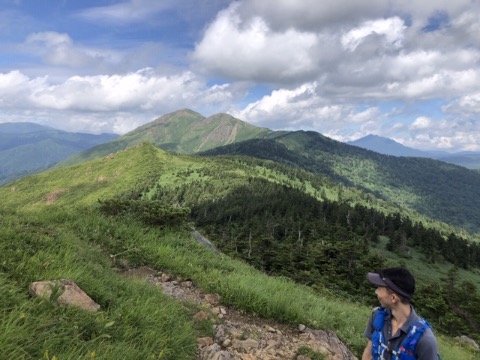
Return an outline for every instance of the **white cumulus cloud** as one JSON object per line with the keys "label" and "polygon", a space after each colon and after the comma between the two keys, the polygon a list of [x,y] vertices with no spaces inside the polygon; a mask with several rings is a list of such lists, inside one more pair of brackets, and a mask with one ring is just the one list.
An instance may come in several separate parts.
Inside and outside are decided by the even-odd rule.
{"label": "white cumulus cloud", "polygon": [[[137,126],[165,113],[187,107],[197,109],[208,109],[209,106],[218,105],[228,108],[230,103],[235,101],[237,97],[243,95],[244,89],[227,84],[207,86],[202,79],[187,71],[172,75],[161,75],[148,68],[126,74],[83,76],[73,76],[60,83],[51,83],[47,77],[31,78],[18,71],[0,74],[0,103],[2,107],[0,114],[4,121],[22,121],[26,111],[38,118],[49,118],[50,125],[69,130],[86,130],[90,126],[92,131],[96,131],[100,128],[104,131],[119,131],[132,130],[133,126]],[[21,112],[16,119],[13,114],[14,110]]]}
{"label": "white cumulus cloud", "polygon": [[398,17],[392,17],[394,18],[371,20],[373,21],[366,21],[359,26],[350,30],[342,36],[341,41],[344,48],[350,51],[354,51],[366,38],[372,35],[380,35],[384,40],[385,46],[391,48],[398,49],[403,46],[404,32],[406,28],[402,19]]}
{"label": "white cumulus cloud", "polygon": [[432,126],[432,122],[430,118],[426,117],[419,117],[411,124],[410,129],[414,130],[430,128]]}
{"label": "white cumulus cloud", "polygon": [[253,17],[244,23],[236,11],[238,6],[233,6],[219,13],[216,19],[206,30],[203,38],[196,46],[193,56],[194,61],[207,72],[219,74],[237,80],[246,80],[272,82],[296,81],[297,77],[304,78],[311,74],[315,67],[315,59],[317,40],[315,33],[302,32],[292,28],[281,32],[272,31],[264,20],[260,17]]}
{"label": "white cumulus cloud", "polygon": [[73,68],[98,65],[105,63],[116,63],[121,60],[121,56],[119,52],[97,48],[91,48],[76,45],[68,34],[50,31],[48,32],[41,32],[30,34],[22,47],[24,51],[41,57],[48,64],[59,66],[64,66]]}

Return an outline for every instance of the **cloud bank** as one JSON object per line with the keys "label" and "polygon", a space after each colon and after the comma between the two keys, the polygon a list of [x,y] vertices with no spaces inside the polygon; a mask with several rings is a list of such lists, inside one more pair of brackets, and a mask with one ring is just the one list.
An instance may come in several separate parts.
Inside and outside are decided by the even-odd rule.
{"label": "cloud bank", "polygon": [[[67,14],[72,27],[39,24],[23,27],[30,31],[19,41],[12,21],[0,25],[6,35],[0,42],[2,56],[19,56],[11,65],[0,63],[0,121],[40,121],[73,131],[112,131],[123,133],[168,112],[187,107],[208,115],[218,112],[227,112],[253,124],[274,129],[298,129],[313,130],[342,141],[352,140],[371,133],[392,138],[406,145],[423,149],[480,150],[480,16],[480,3],[465,0],[426,2],[422,1],[372,0],[368,2],[340,0],[326,5],[317,1],[261,0],[220,1],[209,0],[193,9],[190,1],[131,0],[72,10]],[[25,23],[29,17],[11,9],[0,11],[0,19],[14,14]],[[87,37],[84,26],[100,32],[103,37]]]}

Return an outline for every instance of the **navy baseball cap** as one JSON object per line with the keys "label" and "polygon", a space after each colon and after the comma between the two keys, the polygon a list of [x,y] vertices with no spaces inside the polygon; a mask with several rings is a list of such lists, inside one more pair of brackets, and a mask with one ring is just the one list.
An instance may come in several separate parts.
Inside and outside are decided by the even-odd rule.
{"label": "navy baseball cap", "polygon": [[407,269],[401,268],[388,268],[382,270],[377,273],[368,273],[367,277],[370,282],[375,285],[385,287],[391,290],[399,295],[404,298],[410,301],[414,295],[415,289],[415,280],[412,274]]}

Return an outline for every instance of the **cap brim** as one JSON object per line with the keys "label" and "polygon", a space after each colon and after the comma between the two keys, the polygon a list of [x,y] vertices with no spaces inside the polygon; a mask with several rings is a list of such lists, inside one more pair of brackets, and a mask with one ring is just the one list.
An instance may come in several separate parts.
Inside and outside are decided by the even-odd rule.
{"label": "cap brim", "polygon": [[368,273],[367,276],[369,282],[375,285],[384,287],[388,287],[388,285],[386,283],[378,273]]}

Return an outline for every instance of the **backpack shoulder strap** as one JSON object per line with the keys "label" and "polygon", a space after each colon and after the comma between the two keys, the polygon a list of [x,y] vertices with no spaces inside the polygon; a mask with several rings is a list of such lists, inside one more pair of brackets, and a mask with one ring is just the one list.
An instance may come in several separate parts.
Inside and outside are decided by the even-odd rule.
{"label": "backpack shoulder strap", "polygon": [[384,341],[383,336],[383,330],[385,319],[387,315],[387,311],[381,307],[373,309],[374,314],[373,323],[374,331],[372,335],[372,354],[373,360],[377,360],[380,359],[380,354],[385,350],[383,345],[382,347]]}
{"label": "backpack shoulder strap", "polygon": [[415,348],[419,340],[426,330],[427,328],[431,328],[430,324],[424,319],[419,320],[410,325],[408,333],[406,337],[398,349],[396,358],[403,360],[415,360]]}
{"label": "backpack shoulder strap", "polygon": [[373,310],[374,314],[373,326],[376,331],[382,331],[387,314],[387,310],[381,307],[378,307]]}

